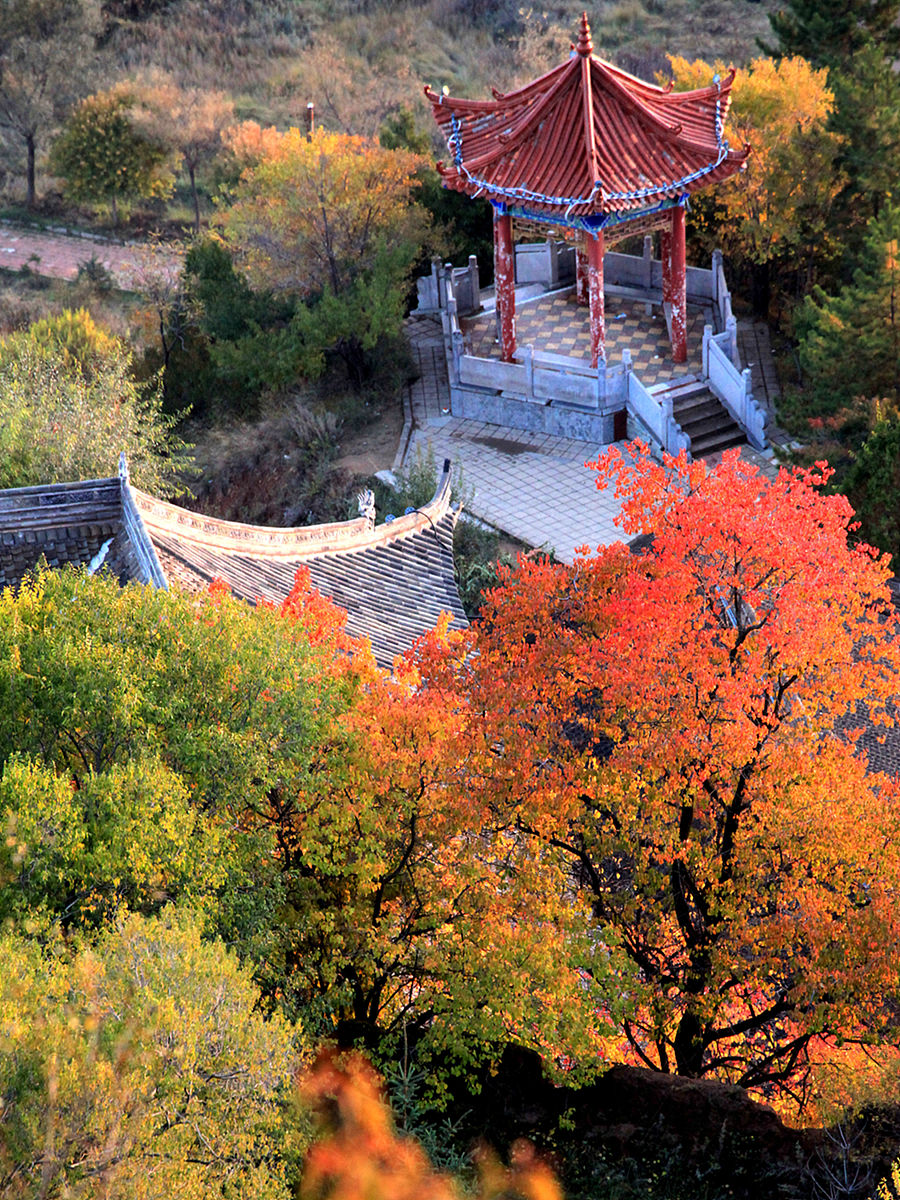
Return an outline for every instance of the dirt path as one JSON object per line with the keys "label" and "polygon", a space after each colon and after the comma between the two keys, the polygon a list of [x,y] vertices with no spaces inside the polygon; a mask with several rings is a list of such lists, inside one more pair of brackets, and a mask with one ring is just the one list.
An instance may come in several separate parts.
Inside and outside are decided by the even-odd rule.
{"label": "dirt path", "polygon": [[[141,256],[147,252],[141,245],[125,245],[68,235],[38,231],[1,223],[0,228],[0,268],[15,270],[26,267],[41,275],[72,280],[76,278],[79,266],[94,258],[108,269],[120,286],[129,287],[141,268]],[[179,257],[163,251],[159,260],[174,270],[178,269]]]}

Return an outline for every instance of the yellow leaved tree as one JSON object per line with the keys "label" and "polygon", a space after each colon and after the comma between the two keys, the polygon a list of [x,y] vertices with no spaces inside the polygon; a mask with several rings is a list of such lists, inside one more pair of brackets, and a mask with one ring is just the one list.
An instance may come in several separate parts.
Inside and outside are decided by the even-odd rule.
{"label": "yellow leaved tree", "polygon": [[[827,71],[814,69],[802,58],[773,59],[761,56],[736,73],[725,134],[733,145],[747,141],[753,149],[746,169],[710,194],[692,200],[695,228],[710,244],[721,244],[730,254],[762,267],[787,256],[801,259],[809,271],[814,256],[822,262],[838,250],[837,232],[829,221],[830,208],[844,181],[836,162],[842,141],[826,125],[835,100],[827,82]],[[727,65],[669,56],[676,89],[684,90],[708,86],[715,75],[727,74]]]}

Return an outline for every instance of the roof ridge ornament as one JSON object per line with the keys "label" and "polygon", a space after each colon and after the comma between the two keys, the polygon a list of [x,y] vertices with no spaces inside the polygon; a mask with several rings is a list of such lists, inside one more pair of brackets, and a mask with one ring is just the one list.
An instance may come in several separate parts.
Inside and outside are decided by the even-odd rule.
{"label": "roof ridge ornament", "polygon": [[593,52],[593,46],[590,27],[586,11],[582,12],[577,45],[572,46],[581,57],[589,57]]}

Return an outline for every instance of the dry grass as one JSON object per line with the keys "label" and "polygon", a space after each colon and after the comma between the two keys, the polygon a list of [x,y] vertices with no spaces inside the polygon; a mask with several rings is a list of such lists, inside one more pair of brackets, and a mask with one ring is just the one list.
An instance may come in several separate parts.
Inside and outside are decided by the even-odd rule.
{"label": "dry grass", "polygon": [[[299,121],[310,98],[328,124],[372,132],[387,113],[402,103],[425,114],[419,84],[447,85],[455,95],[486,95],[491,85],[507,88],[559,62],[576,32],[584,0],[556,0],[537,9],[519,9],[514,0],[488,7],[465,0],[400,0],[312,0],[301,7],[291,0],[179,0],[153,19],[119,30],[114,43],[124,74],[151,65],[161,66],[186,83],[223,89],[233,94],[240,114],[283,125]],[[620,0],[589,11],[597,51],[630,70],[650,75],[666,66],[665,52],[743,63],[758,53],[756,39],[768,35],[767,13],[778,5],[775,0]]]}
{"label": "dry grass", "polygon": [[65,309],[88,308],[94,318],[105,330],[128,341],[131,333],[131,313],[137,301],[132,295],[115,290],[103,292],[87,283],[50,279],[19,272],[2,271],[0,275],[0,336],[25,329],[36,321],[59,314]]}
{"label": "dry grass", "polygon": [[262,525],[293,526],[348,519],[357,488],[357,477],[351,472],[334,465],[341,422],[332,413],[311,409],[303,400],[297,399],[255,423],[209,430],[196,437],[194,459],[202,475],[189,483],[194,497],[182,503],[195,510],[226,519]]}

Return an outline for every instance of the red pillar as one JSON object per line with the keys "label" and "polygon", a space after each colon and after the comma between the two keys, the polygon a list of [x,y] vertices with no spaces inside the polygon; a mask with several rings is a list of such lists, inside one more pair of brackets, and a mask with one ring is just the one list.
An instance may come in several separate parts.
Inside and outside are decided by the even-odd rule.
{"label": "red pillar", "polygon": [[576,301],[578,305],[587,307],[589,303],[588,286],[588,268],[587,255],[582,244],[577,244],[575,251],[576,275]]}
{"label": "red pillar", "polygon": [[670,276],[671,296],[671,328],[673,359],[674,363],[683,363],[687,361],[687,331],[685,209],[680,205],[672,210],[671,257],[671,272]]}
{"label": "red pillar", "polygon": [[662,266],[662,296],[664,305],[671,304],[673,299],[672,284],[672,238],[670,230],[662,230],[660,234],[660,255]]}
{"label": "red pillar", "polygon": [[515,263],[511,216],[507,213],[501,215],[495,208],[494,215],[494,254],[495,300],[499,322],[499,331],[502,361],[513,362],[516,350],[515,317]]}
{"label": "red pillar", "polygon": [[605,247],[603,230],[598,230],[595,236],[587,235],[586,242],[588,265],[588,286],[590,309],[591,355],[591,365],[596,368],[600,362],[605,363],[604,290],[603,265]]}

